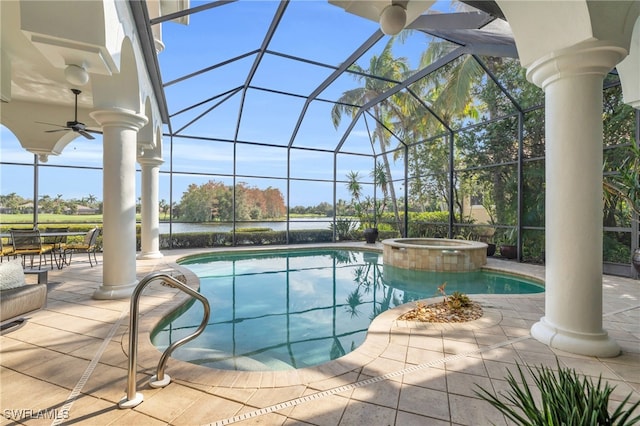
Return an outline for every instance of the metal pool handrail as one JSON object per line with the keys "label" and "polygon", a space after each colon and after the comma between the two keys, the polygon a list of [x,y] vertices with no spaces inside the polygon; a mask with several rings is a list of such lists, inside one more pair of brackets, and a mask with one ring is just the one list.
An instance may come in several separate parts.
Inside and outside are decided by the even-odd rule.
{"label": "metal pool handrail", "polygon": [[202,295],[167,273],[165,272],[152,272],[144,277],[137,285],[131,297],[130,309],[129,332],[129,356],[127,386],[127,395],[120,400],[118,404],[119,408],[132,408],[140,404],[143,400],[143,395],[136,392],[136,377],[137,355],[139,301],[142,292],[147,285],[160,278],[171,286],[180,290],[197,299],[203,304],[204,310],[203,320],[198,328],[195,332],[176,341],[167,348],[162,354],[158,364],[156,375],[152,376],[149,383],[151,387],[157,388],[166,386],[170,383],[171,379],[169,375],[164,373],[165,366],[171,354],[175,349],[193,339],[203,332],[208,322],[210,315],[210,306],[207,299]]}

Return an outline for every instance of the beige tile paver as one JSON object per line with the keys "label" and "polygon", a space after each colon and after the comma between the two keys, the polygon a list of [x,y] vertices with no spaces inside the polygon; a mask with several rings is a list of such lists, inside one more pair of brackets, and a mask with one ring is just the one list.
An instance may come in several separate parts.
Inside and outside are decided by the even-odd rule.
{"label": "beige tile paver", "polygon": [[449,420],[450,416],[448,396],[446,392],[409,385],[404,385],[401,390],[398,409],[420,415],[432,417],[443,420]]}
{"label": "beige tile paver", "polygon": [[289,418],[320,426],[333,426],[338,425],[350,399],[337,395],[330,395],[310,402],[298,405],[291,411]]}
{"label": "beige tile paver", "polygon": [[[396,320],[414,304],[408,304],[382,314],[373,323],[366,341],[358,350],[334,362],[290,372],[241,372],[214,370],[171,359],[166,370],[174,381],[164,389],[152,389],[147,385],[161,354],[149,341],[149,333],[162,316],[185,300],[175,289],[159,285],[149,286],[141,301],[140,342],[138,352],[137,388],[144,396],[144,402],[134,409],[119,409],[116,404],[125,394],[127,379],[128,323],[128,300],[104,301],[91,299],[102,278],[102,262],[94,268],[79,262],[61,270],[50,271],[49,303],[46,309],[33,314],[24,326],[0,337],[0,405],[2,409],[60,409],[69,405],[69,421],[81,425],[198,425],[230,420],[239,425],[431,425],[472,425],[484,423],[509,424],[500,413],[473,393],[475,383],[497,392],[510,389],[504,378],[508,369],[516,373],[515,362],[542,363],[554,368],[557,355],[562,363],[592,377],[602,376],[617,386],[611,400],[619,401],[632,391],[632,401],[640,400],[640,286],[639,281],[604,275],[604,327],[624,351],[619,357],[607,359],[578,356],[551,349],[532,338],[529,333],[530,326],[544,315],[544,295],[480,295],[473,297],[485,306],[485,315],[477,321],[461,324],[427,324]],[[168,251],[162,259],[138,261],[139,278],[154,270],[177,270],[192,279],[192,274],[172,262],[186,254],[212,250]],[[515,272],[522,271],[540,278],[544,277],[544,267],[489,259],[489,267]],[[75,399],[70,396],[93,359],[96,363]],[[23,419],[25,424],[51,424],[51,419]],[[97,353],[109,333],[115,333],[98,359]],[[7,412],[1,412],[0,425],[13,424]],[[24,407],[25,401],[37,401],[38,406]]]}
{"label": "beige tile paver", "polygon": [[359,424],[364,425],[390,425],[395,424],[396,410],[394,409],[364,402],[354,400],[350,400],[339,424],[345,426],[355,425]]}

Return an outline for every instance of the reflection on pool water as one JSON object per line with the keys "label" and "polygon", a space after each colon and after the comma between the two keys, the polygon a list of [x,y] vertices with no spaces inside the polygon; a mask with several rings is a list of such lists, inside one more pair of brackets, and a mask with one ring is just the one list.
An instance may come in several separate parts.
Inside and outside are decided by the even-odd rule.
{"label": "reflection on pool water", "polygon": [[[468,294],[519,294],[543,292],[543,286],[518,277],[486,272],[450,273],[406,270],[382,265],[382,255],[373,252],[339,249],[297,250],[244,253],[211,254],[191,257],[180,263],[197,274],[201,282],[200,292],[208,298],[211,306],[211,319],[203,334],[175,351],[172,356],[178,359],[220,369],[266,371],[308,367],[321,364],[349,353],[363,343],[370,323],[381,312],[415,300],[437,296],[437,287],[446,281],[447,294],[458,290]],[[198,303],[192,303],[180,312],[162,322],[152,334],[152,342],[161,350],[195,330],[202,320],[202,306]]]}

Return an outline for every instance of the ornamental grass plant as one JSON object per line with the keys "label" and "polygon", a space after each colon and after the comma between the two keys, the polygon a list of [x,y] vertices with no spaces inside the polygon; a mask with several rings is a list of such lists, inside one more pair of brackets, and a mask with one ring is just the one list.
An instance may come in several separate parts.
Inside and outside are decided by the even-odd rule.
{"label": "ornamental grass plant", "polygon": [[541,396],[534,397],[526,376],[520,365],[516,363],[519,379],[518,381],[509,369],[506,379],[511,389],[504,393],[493,394],[477,384],[478,389],[474,391],[479,397],[487,401],[518,425],[545,426],[555,425],[578,426],[609,426],[629,426],[640,422],[640,415],[632,417],[633,412],[638,408],[640,401],[627,406],[631,393],[610,412],[610,397],[615,387],[611,387],[607,382],[603,382],[601,375],[595,383],[591,378],[581,377],[572,369],[562,368],[556,358],[557,373],[545,366],[535,367],[525,366],[533,378],[533,382],[537,387]]}

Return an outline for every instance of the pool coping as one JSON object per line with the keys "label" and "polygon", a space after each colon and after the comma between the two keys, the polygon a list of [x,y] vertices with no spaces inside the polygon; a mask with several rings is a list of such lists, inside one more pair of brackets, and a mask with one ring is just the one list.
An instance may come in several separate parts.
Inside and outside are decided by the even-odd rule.
{"label": "pool coping", "polygon": [[[464,330],[473,330],[497,325],[503,318],[498,310],[483,306],[484,315],[477,320],[464,323],[429,323],[399,320],[398,317],[415,307],[415,302],[410,302],[386,311],[374,318],[369,326],[364,342],[353,351],[337,359],[316,366],[282,371],[248,371],[224,370],[202,366],[170,357],[164,372],[177,382],[208,388],[214,387],[255,388],[275,388],[307,384],[335,378],[361,368],[373,362],[383,354],[391,342],[394,329],[430,328],[434,330],[449,330],[453,328]],[[147,310],[140,318],[138,342],[138,366],[149,376],[154,375],[162,352],[151,343],[151,332],[169,315],[180,308],[191,299],[187,294],[180,292],[166,302]],[[204,251],[194,255],[183,256],[168,264],[163,270],[170,273],[178,273],[184,275],[186,284],[197,291],[200,285],[199,279],[191,270],[176,263],[186,258],[211,253],[217,254],[291,250],[293,247],[279,248],[260,248]],[[525,272],[515,272],[506,265],[501,265],[499,260],[494,259],[481,269],[526,278],[544,285],[544,273],[537,265],[533,265]],[[363,247],[350,245],[311,246],[310,248],[327,248],[382,252],[382,247]],[[503,297],[544,297],[544,292],[531,294],[517,295],[490,294],[491,299]],[[128,355],[128,332],[121,336],[121,344],[124,352]],[[428,304],[440,300],[439,296],[420,300]],[[474,295],[474,299],[482,304],[482,295]]]}

